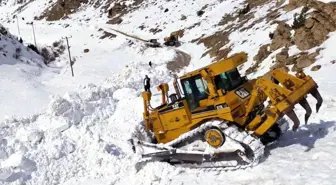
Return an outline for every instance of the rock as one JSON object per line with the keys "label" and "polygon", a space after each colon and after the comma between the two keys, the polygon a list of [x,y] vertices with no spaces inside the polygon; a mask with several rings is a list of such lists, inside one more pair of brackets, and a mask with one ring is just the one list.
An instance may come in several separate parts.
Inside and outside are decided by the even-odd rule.
{"label": "rock", "polygon": [[203,10],[199,10],[198,12],[197,10],[197,16],[202,16],[205,12]]}
{"label": "rock", "polygon": [[211,58],[219,56],[219,55],[221,48],[222,48],[229,43],[229,32],[221,32],[219,31],[212,35],[205,37],[202,38],[198,40],[197,44],[205,44],[203,45],[209,49],[201,56],[203,57],[209,54]]}
{"label": "rock", "polygon": [[180,20],[186,20],[188,18],[186,16],[182,14]]}
{"label": "rock", "polygon": [[307,19],[305,22],[305,27],[309,29],[313,27],[315,22],[313,19]]}
{"label": "rock", "polygon": [[164,11],[165,13],[169,11],[169,9],[167,7]]}
{"label": "rock", "polygon": [[318,44],[316,43],[312,33],[310,33],[312,32],[303,28],[300,28],[295,32],[294,41],[297,46],[300,50],[308,50]]}
{"label": "rock", "polygon": [[288,52],[288,48],[284,48],[280,53],[276,54],[276,63],[285,64],[286,64],[287,61],[289,57]]}
{"label": "rock", "polygon": [[108,17],[111,18],[120,13],[127,7],[125,4],[116,3],[108,12]]}
{"label": "rock", "polygon": [[285,0],[277,0],[276,5],[278,7],[282,5],[284,2],[285,4]]}
{"label": "rock", "polygon": [[313,66],[311,69],[311,71],[318,71],[321,67],[321,65],[315,65],[317,66]]}
{"label": "rock", "polygon": [[98,38],[101,39],[110,38],[111,39],[116,37],[118,36],[114,34],[106,31],[103,31],[103,35],[100,37]]}
{"label": "rock", "polygon": [[308,55],[307,53],[303,53],[297,58],[295,67],[299,69],[301,69],[309,66],[315,62],[316,61],[315,57],[318,56],[318,52],[317,54],[316,52]]}
{"label": "rock", "polygon": [[168,62],[166,66],[168,70],[172,71],[173,72],[178,72],[183,68],[189,65],[191,60],[191,56],[186,53],[185,53],[181,51],[176,51],[176,55],[173,60]]}
{"label": "rock", "polygon": [[257,62],[261,62],[268,57],[271,53],[268,49],[268,47],[271,45],[267,44],[262,46],[259,49],[258,54],[254,56],[253,60],[255,60]]}
{"label": "rock", "polygon": [[145,29],[145,26],[143,25],[139,26],[138,28],[142,30]]}
{"label": "rock", "polygon": [[291,27],[287,24],[283,22],[280,22],[277,27],[277,28],[274,33],[273,39],[271,45],[270,44],[271,51],[274,51],[282,47],[288,47],[292,45],[291,40]]}
{"label": "rock", "polygon": [[284,63],[275,63],[274,65],[270,67],[270,71],[271,70],[278,68],[282,68],[286,67]]}
{"label": "rock", "polygon": [[84,53],[88,53],[89,51],[89,49],[84,49]]}
{"label": "rock", "polygon": [[336,30],[336,24],[323,12],[313,12],[310,16],[305,22],[304,26],[296,30],[295,31],[294,37],[294,41],[297,46],[300,50],[307,50],[312,48],[321,44],[326,40],[328,39],[328,34]]}
{"label": "rock", "polygon": [[243,9],[239,10],[239,13],[237,14],[242,15],[247,14],[250,10],[250,4],[247,4]]}
{"label": "rock", "polygon": [[151,32],[154,34],[158,33],[162,31],[162,29],[156,28],[152,28],[148,31]]}
{"label": "rock", "polygon": [[122,23],[123,20],[121,19],[123,18],[117,17],[115,18],[114,18],[108,21],[107,23],[110,24],[118,24]]}
{"label": "rock", "polygon": [[291,65],[295,64],[298,56],[296,55],[292,56],[289,56],[289,57],[286,62],[286,65]]}
{"label": "rock", "polygon": [[334,64],[336,63],[336,60],[334,60],[329,63]]}

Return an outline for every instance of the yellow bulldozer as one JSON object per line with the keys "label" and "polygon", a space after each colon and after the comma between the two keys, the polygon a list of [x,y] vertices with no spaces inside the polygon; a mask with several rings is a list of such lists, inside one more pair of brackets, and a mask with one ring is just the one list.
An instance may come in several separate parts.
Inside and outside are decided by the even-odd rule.
{"label": "yellow bulldozer", "polygon": [[248,80],[246,76],[242,77],[236,68],[247,61],[247,55],[244,51],[225,59],[188,73],[180,77],[175,76],[173,85],[176,92],[168,96],[169,86],[165,82],[156,87],[161,91],[162,101],[158,107],[153,108],[150,103],[152,95],[150,91],[144,91],[142,95],[144,104],[144,127],[149,137],[145,139],[133,138],[132,142],[134,151],[140,153],[145,160],[163,161],[178,165],[186,165],[190,167],[205,168],[235,169],[252,166],[258,163],[264,154],[264,148],[268,143],[276,141],[282,133],[288,130],[288,122],[281,121],[285,114],[294,122],[292,129],[295,133],[301,123],[293,109],[298,102],[306,111],[305,120],[306,124],[312,112],[306,98],[309,93],[317,100],[316,113],[320,109],[323,100],[318,90],[318,86],[314,80],[302,71],[292,75],[282,68],[273,69],[263,76]]}
{"label": "yellow bulldozer", "polygon": [[179,38],[180,38],[184,36],[184,30],[180,29],[182,30],[178,30],[171,33],[170,36],[164,37],[164,44],[167,46],[176,46],[176,47],[180,45]]}

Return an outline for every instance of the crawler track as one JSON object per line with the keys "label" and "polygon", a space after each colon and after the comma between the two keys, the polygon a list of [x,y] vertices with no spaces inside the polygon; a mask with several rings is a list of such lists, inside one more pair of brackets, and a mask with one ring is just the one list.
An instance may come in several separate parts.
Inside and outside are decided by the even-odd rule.
{"label": "crawler track", "polygon": [[[142,154],[143,158],[142,163],[153,161],[166,161],[178,166],[189,168],[222,171],[227,171],[241,169],[245,169],[257,165],[264,155],[264,146],[258,138],[256,138],[244,131],[240,131],[235,125],[229,125],[225,122],[215,123],[217,122],[208,122],[193,130],[180,136],[180,137],[166,144],[153,144],[140,141],[136,142],[142,147],[147,147],[156,150],[146,154]],[[244,148],[245,152],[239,151],[233,152],[221,151],[221,147],[216,149],[214,153],[196,151],[185,150],[174,146],[187,142],[198,137],[207,129],[215,127],[219,128],[224,134],[228,138],[239,144]],[[225,146],[225,142],[223,146]]]}

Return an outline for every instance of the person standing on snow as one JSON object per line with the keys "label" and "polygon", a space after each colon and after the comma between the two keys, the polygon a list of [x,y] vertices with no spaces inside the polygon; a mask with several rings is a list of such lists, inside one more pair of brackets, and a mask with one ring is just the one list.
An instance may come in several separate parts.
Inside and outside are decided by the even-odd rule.
{"label": "person standing on snow", "polygon": [[144,83],[144,87],[145,91],[151,92],[150,91],[150,78],[146,75],[145,74]]}

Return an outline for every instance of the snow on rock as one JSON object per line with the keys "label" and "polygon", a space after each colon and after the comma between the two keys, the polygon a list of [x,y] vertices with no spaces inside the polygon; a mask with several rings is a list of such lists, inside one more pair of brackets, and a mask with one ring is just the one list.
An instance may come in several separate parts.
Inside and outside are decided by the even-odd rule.
{"label": "snow on rock", "polygon": [[336,2],[335,0],[317,0],[320,1],[324,3]]}
{"label": "snow on rock", "polygon": [[[3,88],[0,89],[0,99],[1,97],[0,105],[2,108],[0,115],[2,121],[5,116],[21,115],[19,116],[28,116],[32,113],[40,111],[43,105],[48,102],[48,90],[42,90],[41,87],[45,86],[37,79],[42,75],[44,70],[46,70],[46,66],[43,61],[42,57],[30,49],[21,44],[16,36],[11,35],[11,33],[0,24],[0,29],[2,29],[2,33],[0,33],[0,83]],[[23,104],[30,104],[29,109],[24,106],[16,106],[14,101],[12,101],[12,97]],[[6,35],[4,32],[5,29]]]}
{"label": "snow on rock", "polygon": [[[71,52],[76,60],[74,67],[75,77],[71,76],[67,55],[61,57],[60,62],[42,70],[37,61],[33,60],[35,56],[27,51],[19,60],[11,60],[0,66],[2,88],[0,89],[1,107],[9,117],[0,122],[0,184],[59,184],[63,185],[84,184],[146,185],[151,184],[216,184],[220,182],[231,184],[334,184],[335,158],[336,120],[333,114],[336,110],[335,91],[333,77],[335,65],[330,62],[335,59],[333,48],[335,36],[332,32],[315,64],[322,64],[322,69],[314,73],[306,69],[307,73],[314,77],[318,83],[324,102],[319,113],[313,113],[308,124],[300,127],[297,133],[288,132],[283,135],[278,142],[268,147],[265,161],[251,169],[228,172],[216,172],[179,168],[163,162],[156,162],[145,164],[138,164],[138,156],[134,155],[128,140],[132,136],[149,140],[150,136],[144,135],[143,118],[143,101],[141,97],[144,75],[151,77],[152,90],[152,107],[158,106],[161,102],[161,95],[154,86],[166,81],[171,85],[172,75],[166,68],[167,63],[173,60],[177,52],[174,48],[147,48],[143,42],[108,29],[116,25],[104,25],[105,17],[99,18],[96,8],[91,7],[70,15],[69,19],[52,22],[36,21],[35,25],[38,36],[38,43],[49,44],[67,35],[73,36],[70,40]],[[235,15],[235,11],[243,7],[245,1],[215,1],[193,2],[192,1],[146,1],[139,8],[123,17],[123,22],[117,29],[145,38],[163,38],[178,29],[195,26],[186,30],[180,50],[192,56],[190,65],[180,70],[180,74],[211,63],[211,57],[201,55],[208,49],[204,46],[189,42],[203,35],[210,35],[217,31],[224,29],[228,25],[216,26],[225,14]],[[229,37],[232,50],[230,54],[244,50],[249,53],[249,61],[243,69],[249,67],[260,45],[267,44],[271,41],[266,35],[275,29],[276,24],[271,25],[265,21],[254,22],[263,17],[276,5],[274,0],[260,7],[252,10],[256,15],[243,26],[252,28],[231,33]],[[41,0],[35,0],[20,11],[21,16],[31,19],[45,9],[48,4]],[[269,69],[275,56],[283,48],[279,48],[265,59],[255,76],[261,75]],[[13,0],[0,8],[0,14],[13,13],[18,6]],[[29,43],[33,41],[30,25],[20,24],[23,36]],[[8,46],[9,52],[14,55],[17,41],[8,38],[0,41]],[[296,9],[287,13],[283,12],[277,19],[291,23],[293,14],[301,9]],[[100,27],[118,36],[111,39],[99,39],[101,33],[97,31]],[[305,112],[298,105],[295,109],[302,124]],[[25,109],[35,109],[42,108],[30,116],[24,116]],[[87,23],[79,21],[88,15],[94,15],[95,19]],[[295,54],[300,51],[294,46],[289,48],[289,54]],[[159,28],[163,31],[156,34],[151,33],[149,28]],[[16,30],[16,22],[11,21],[7,24],[12,30]],[[195,12],[203,8],[205,12],[200,18]],[[312,106],[317,102],[308,95],[308,100]],[[142,30],[138,27],[144,24],[150,26]],[[182,14],[186,16],[187,20],[179,20]],[[85,48],[91,49],[89,53],[82,53]],[[10,113],[14,112],[24,117],[17,117]],[[239,23],[239,18],[228,23]],[[150,60],[154,66],[147,65]],[[162,13],[168,7],[168,12]]]}

